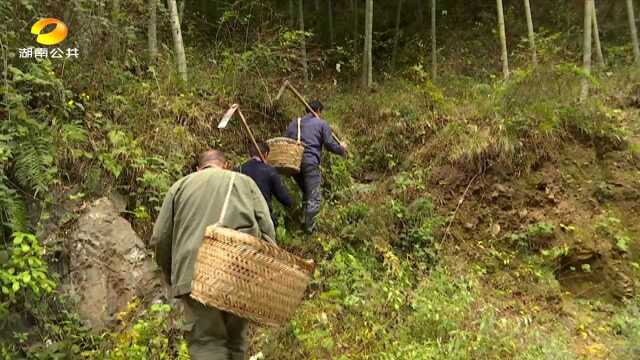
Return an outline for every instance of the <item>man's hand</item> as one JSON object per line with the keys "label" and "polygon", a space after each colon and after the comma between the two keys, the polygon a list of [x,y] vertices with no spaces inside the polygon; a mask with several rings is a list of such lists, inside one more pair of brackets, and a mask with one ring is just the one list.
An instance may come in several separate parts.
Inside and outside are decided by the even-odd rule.
{"label": "man's hand", "polygon": [[348,151],[348,147],[347,143],[343,142],[340,142],[340,145],[344,150],[346,154]]}
{"label": "man's hand", "polygon": [[267,242],[275,246],[278,246],[275,240],[268,236],[269,235],[263,234],[262,235],[262,239]]}

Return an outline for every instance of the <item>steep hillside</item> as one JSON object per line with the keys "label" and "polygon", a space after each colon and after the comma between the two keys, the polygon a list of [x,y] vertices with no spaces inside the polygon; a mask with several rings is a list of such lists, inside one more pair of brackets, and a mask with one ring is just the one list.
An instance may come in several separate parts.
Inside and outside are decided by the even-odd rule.
{"label": "steep hillside", "polygon": [[[482,98],[459,99],[442,93],[435,96],[407,83],[391,85],[366,98],[344,95],[328,101],[332,106],[328,117],[336,119],[337,126],[351,138],[355,151],[347,161],[332,159],[327,172],[326,195],[331,199],[323,210],[320,234],[314,237],[288,233],[280,239],[296,252],[321,260],[309,297],[290,326],[274,331],[259,330],[253,348],[268,358],[298,359],[347,358],[395,359],[488,358],[548,359],[632,359],[638,355],[638,281],[639,269],[640,160],[638,150],[638,109],[633,100],[635,92],[619,88],[602,99],[619,98],[621,108],[594,107],[571,119],[567,110],[581,105],[553,97],[539,97],[531,110],[519,104],[524,116],[541,120],[539,125],[501,133],[503,108],[519,94],[498,88],[489,113],[481,111]],[[615,119],[607,122],[612,128],[600,129],[602,118]]]}

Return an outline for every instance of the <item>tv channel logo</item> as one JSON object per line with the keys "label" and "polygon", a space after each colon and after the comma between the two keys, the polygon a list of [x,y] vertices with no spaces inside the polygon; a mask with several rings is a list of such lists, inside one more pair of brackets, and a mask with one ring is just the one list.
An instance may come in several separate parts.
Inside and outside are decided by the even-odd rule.
{"label": "tv channel logo", "polygon": [[[37,36],[35,40],[38,44],[50,46],[59,44],[67,38],[69,30],[66,24],[60,20],[55,18],[43,18],[34,23],[31,28],[31,33]],[[40,47],[36,48],[32,47],[18,48],[18,57],[22,59],[65,59],[78,58],[80,53],[78,48],[69,48],[65,49],[57,48]],[[54,25],[51,30],[44,32],[44,30],[52,27],[49,25]]]}
{"label": "tv channel logo", "polygon": [[[68,33],[68,28],[65,23],[57,19],[53,18],[44,18],[36,22],[31,28],[31,34],[37,35],[36,42],[42,45],[55,45],[60,43],[67,37]],[[51,31],[46,33],[42,33],[45,28],[50,25],[56,25]]]}

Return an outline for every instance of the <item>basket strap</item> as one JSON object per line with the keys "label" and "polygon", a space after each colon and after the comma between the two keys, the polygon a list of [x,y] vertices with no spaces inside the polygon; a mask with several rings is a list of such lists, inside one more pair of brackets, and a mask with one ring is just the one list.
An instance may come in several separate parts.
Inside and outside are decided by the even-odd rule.
{"label": "basket strap", "polygon": [[300,143],[301,141],[301,119],[302,118],[298,117],[297,122],[297,142]]}
{"label": "basket strap", "polygon": [[236,174],[237,173],[233,172],[230,180],[228,189],[223,205],[220,217],[218,221],[214,226],[222,226],[224,218],[226,214],[227,209],[234,183],[236,175]]}

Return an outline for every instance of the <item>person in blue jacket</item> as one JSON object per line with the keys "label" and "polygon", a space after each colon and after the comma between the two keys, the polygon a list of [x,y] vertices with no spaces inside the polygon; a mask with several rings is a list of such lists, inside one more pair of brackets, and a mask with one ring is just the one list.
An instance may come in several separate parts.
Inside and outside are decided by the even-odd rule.
{"label": "person in blue jacket", "polygon": [[[320,169],[322,148],[325,148],[331,152],[345,157],[347,150],[347,146],[334,140],[330,126],[320,117],[324,107],[320,101],[314,100],[308,104],[313,111],[300,118],[300,138],[305,147],[300,172],[294,178],[303,193],[304,207],[304,225],[305,229],[308,233],[312,233],[315,229],[315,219],[320,210],[321,198],[321,187],[322,181]],[[296,118],[290,123],[286,132],[285,136],[292,139],[298,139],[298,119]],[[314,112],[319,116],[317,117],[312,113]]]}
{"label": "person in blue jacket", "polygon": [[[289,208],[293,205],[293,201],[289,195],[280,175],[277,170],[262,160],[259,153],[253,144],[249,146],[248,151],[251,158],[237,169],[240,172],[254,180],[266,201],[275,227],[277,227],[277,222],[273,213],[272,198],[275,197],[285,208]],[[268,144],[259,141],[258,146],[263,156],[267,158],[270,150]]]}

